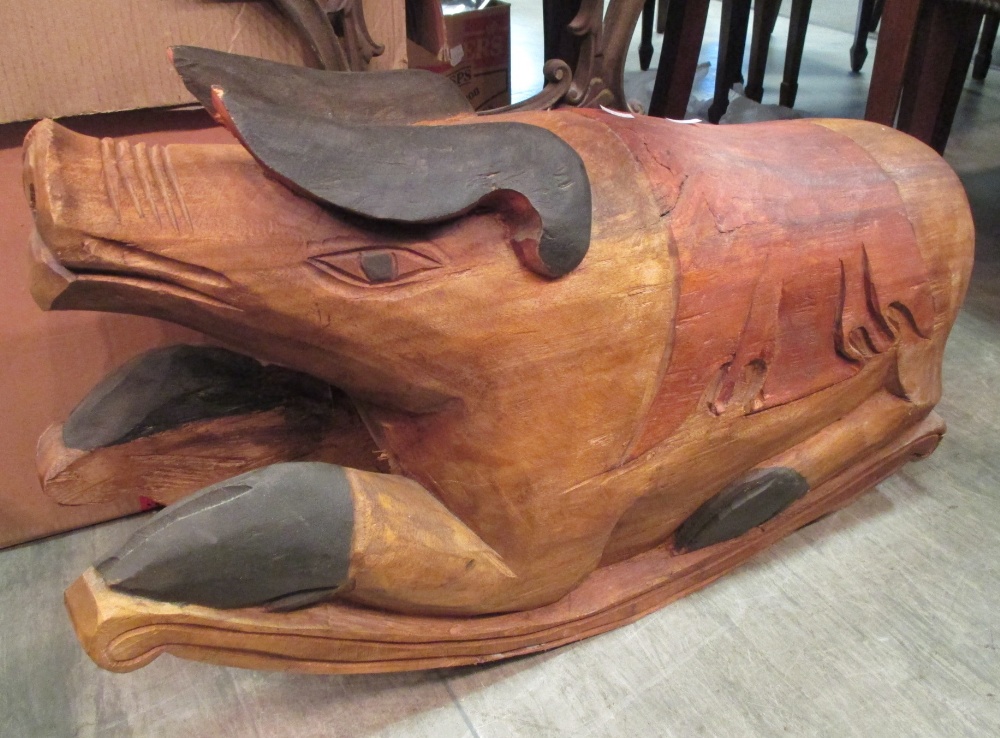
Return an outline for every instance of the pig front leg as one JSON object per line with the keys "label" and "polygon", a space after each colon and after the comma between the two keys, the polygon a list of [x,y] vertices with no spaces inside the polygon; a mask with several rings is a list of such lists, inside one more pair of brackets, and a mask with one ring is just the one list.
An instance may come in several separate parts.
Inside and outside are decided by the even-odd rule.
{"label": "pig front leg", "polygon": [[262,606],[274,610],[296,609],[338,595],[357,602],[403,612],[440,613],[474,613],[516,584],[517,577],[498,555],[419,484],[406,478],[314,462],[275,464],[216,484],[160,512],[115,554],[96,567],[111,588],[152,599],[227,608]]}

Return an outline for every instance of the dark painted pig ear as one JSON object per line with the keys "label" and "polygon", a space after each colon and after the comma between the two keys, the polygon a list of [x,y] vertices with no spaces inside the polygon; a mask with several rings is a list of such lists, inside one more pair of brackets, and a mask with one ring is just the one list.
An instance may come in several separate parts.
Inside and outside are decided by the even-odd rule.
{"label": "dark painted pig ear", "polygon": [[217,114],[267,171],[289,187],[325,203],[370,218],[407,223],[433,223],[456,217],[481,203],[496,208],[520,223],[533,222],[532,234],[519,227],[514,246],[524,265],[545,276],[560,277],[574,269],[587,253],[591,230],[591,189],[583,161],[570,145],[548,130],[532,125],[504,122],[438,126],[361,126],[287,111],[244,94],[216,87],[212,90]]}
{"label": "dark painted pig ear", "polygon": [[171,60],[189,91],[214,115],[211,87],[218,86],[243,98],[281,109],[292,115],[311,115],[348,123],[402,124],[474,114],[473,109],[457,86],[444,76],[421,70],[400,70],[362,73],[325,71],[190,46],[175,46],[170,49]]}

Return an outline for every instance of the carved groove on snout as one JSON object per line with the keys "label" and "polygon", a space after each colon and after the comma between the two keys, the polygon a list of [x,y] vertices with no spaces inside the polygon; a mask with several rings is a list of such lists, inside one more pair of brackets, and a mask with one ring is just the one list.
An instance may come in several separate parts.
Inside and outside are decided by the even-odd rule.
{"label": "carved groove on snout", "polygon": [[402,223],[434,223],[454,218],[481,204],[497,208],[512,221],[525,220],[524,208],[518,205],[519,199],[502,196],[512,191],[525,199],[534,212],[527,220],[541,219],[538,237],[515,239],[514,247],[525,266],[548,277],[561,277],[578,267],[589,247],[592,215],[590,182],[582,160],[573,148],[556,135],[538,126],[509,122],[442,126],[352,126],[267,105],[249,96],[214,88],[216,112],[262,166],[286,186],[327,204],[369,218]]}

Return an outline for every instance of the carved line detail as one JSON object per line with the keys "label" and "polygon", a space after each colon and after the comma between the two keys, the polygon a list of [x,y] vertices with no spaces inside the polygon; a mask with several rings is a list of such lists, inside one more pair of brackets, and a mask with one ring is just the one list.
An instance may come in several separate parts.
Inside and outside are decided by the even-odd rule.
{"label": "carved line detail", "polygon": [[122,190],[124,190],[136,213],[140,219],[146,219],[146,211],[142,204],[144,199],[158,224],[162,224],[160,209],[164,211],[176,231],[180,232],[184,223],[193,230],[193,221],[167,148],[156,144],[149,146],[142,142],[132,145],[123,140],[115,142],[112,138],[103,138],[100,145],[104,180],[109,202],[120,224],[122,220]]}
{"label": "carved line detail", "polygon": [[132,151],[140,183],[150,208],[159,226],[163,224],[158,210],[156,206],[151,182],[152,174],[150,170],[150,163],[146,146],[144,142],[139,142],[133,147]]}
{"label": "carved line detail", "polygon": [[[898,328],[886,317],[879,298],[866,246],[861,244],[861,263],[860,277],[862,282],[860,286],[849,284],[848,267],[843,258],[839,260],[839,297],[834,329],[835,347],[839,355],[850,362],[863,364],[876,355],[882,354],[898,343],[899,339]],[[851,291],[861,288],[864,296],[864,308],[867,320],[861,325],[848,325],[844,315],[848,308],[848,296]]]}
{"label": "carved line detail", "polygon": [[167,187],[167,176],[165,172],[162,155],[162,147],[154,144],[149,150],[148,160],[160,194],[164,208],[175,230],[180,231],[180,225],[171,203]]}
{"label": "carved line detail", "polygon": [[109,202],[120,224],[122,220],[118,189],[118,169],[115,162],[114,141],[110,138],[103,138],[100,143],[103,177]]}
{"label": "carved line detail", "polygon": [[189,228],[193,228],[193,224],[191,216],[181,190],[175,169],[172,163],[168,147],[159,147],[164,167],[176,199],[187,223]]}
{"label": "carved line detail", "polygon": [[125,141],[118,141],[115,150],[115,159],[120,180],[123,184],[135,209],[141,219],[145,219],[145,214],[138,196],[135,181],[139,176],[134,167],[134,157],[130,145]]}

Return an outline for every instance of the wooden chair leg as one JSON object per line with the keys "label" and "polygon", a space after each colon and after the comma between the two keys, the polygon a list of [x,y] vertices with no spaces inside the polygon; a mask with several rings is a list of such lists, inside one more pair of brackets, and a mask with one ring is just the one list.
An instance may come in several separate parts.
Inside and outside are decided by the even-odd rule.
{"label": "wooden chair leg", "polygon": [[905,82],[899,112],[897,127],[923,141],[942,154],[946,144],[962,89],[972,59],[983,11],[961,3],[933,3],[921,21],[918,44],[914,51],[914,60]]}
{"label": "wooden chair leg", "polygon": [[743,0],[736,5],[733,19],[736,24],[730,37],[729,46],[731,50],[729,66],[733,80],[732,84],[739,83],[744,83],[743,66],[747,38],[750,26],[751,0]]}
{"label": "wooden chair leg", "polygon": [[750,18],[751,0],[723,0],[718,62],[716,74],[716,81],[714,98],[708,112],[709,122],[717,123],[725,112],[729,103],[728,95],[733,85],[741,79],[741,72],[747,32]]}
{"label": "wooden chair leg", "polygon": [[763,81],[765,73],[771,33],[782,0],[758,0],[754,3],[753,18],[753,26],[750,55],[745,93],[748,98],[760,102],[763,94]]}
{"label": "wooden chair leg", "polygon": [[923,0],[886,0],[879,41],[874,61],[865,115],[866,120],[892,126],[895,121],[904,79]]}
{"label": "wooden chair leg", "polygon": [[872,12],[871,21],[868,32],[871,33],[875,33],[880,23],[884,8],[885,0],[874,0],[873,10]]}
{"label": "wooden chair leg", "polygon": [[581,5],[581,0],[543,0],[542,6],[543,14],[543,31],[544,53],[545,60],[557,58],[566,61],[571,68],[575,68],[577,59],[579,55],[580,38],[572,34],[568,29],[568,25],[578,13]]}
{"label": "wooden chair leg", "polygon": [[774,2],[765,5],[766,14],[765,18],[766,24],[766,28],[768,36],[773,35],[775,28],[777,19],[779,15],[781,0],[774,0]]}
{"label": "wooden chair leg", "polygon": [[783,80],[781,84],[779,101],[781,105],[789,108],[793,107],[797,93],[797,81],[801,65],[804,44],[811,8],[812,0],[793,0],[790,21],[788,43],[786,54]]}
{"label": "wooden chair leg", "polygon": [[657,0],[656,27],[657,33],[661,35],[665,34],[666,26],[666,17],[670,0]]}
{"label": "wooden chair leg", "polygon": [[868,55],[867,40],[873,26],[873,20],[875,0],[859,0],[854,43],[850,50],[850,60],[852,72],[857,73],[861,70]]}
{"label": "wooden chair leg", "polygon": [[977,54],[973,65],[972,78],[978,81],[984,80],[992,60],[992,54],[1000,20],[1000,13],[988,13],[984,20]]}
{"label": "wooden chair leg", "polygon": [[645,0],[642,12],[641,21],[641,31],[639,49],[640,70],[645,71],[649,69],[654,49],[652,41],[654,18],[656,7],[656,0]]}
{"label": "wooden chair leg", "polygon": [[666,117],[679,119],[685,116],[691,93],[701,45],[706,25],[709,0],[671,0],[664,15],[665,30],[652,97],[648,112],[649,116]]}

